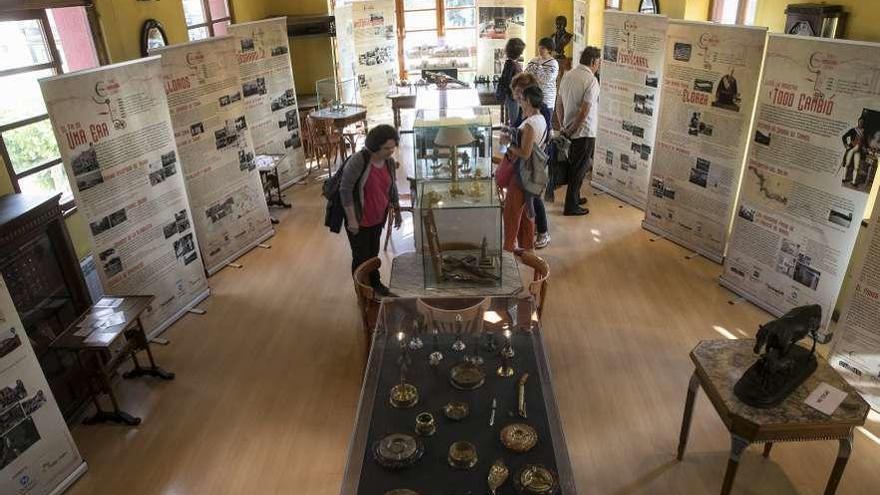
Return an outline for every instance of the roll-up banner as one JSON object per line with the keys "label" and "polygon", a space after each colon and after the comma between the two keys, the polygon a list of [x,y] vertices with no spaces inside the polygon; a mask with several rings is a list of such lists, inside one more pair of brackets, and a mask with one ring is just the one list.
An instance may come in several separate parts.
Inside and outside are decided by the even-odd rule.
{"label": "roll-up banner", "polygon": [[600,72],[602,92],[599,102],[599,120],[593,165],[592,185],[640,209],[645,209],[651,163],[654,151],[659,102],[668,22],[665,16],[629,13],[607,10],[604,14],[604,35],[603,58]]}
{"label": "roll-up banner", "polygon": [[347,24],[337,26],[344,35],[339,37],[339,43],[349,43],[348,47],[340,49],[340,53],[348,53],[352,60],[339,59],[341,64],[348,64],[352,70],[346,73],[350,78],[355,78],[361,103],[366,107],[369,125],[389,123],[393,120],[392,109],[386,97],[389,90],[394,87],[398,78],[398,51],[397,42],[395,4],[393,0],[361,0],[352,2],[339,8],[348,11],[341,17]]}
{"label": "roll-up banner", "polygon": [[308,171],[303,149],[297,102],[287,35],[286,17],[229,25],[228,32],[236,38],[236,48],[240,65],[241,91],[245,107],[245,114],[251,133],[255,152],[259,154],[284,154],[285,158],[277,165],[281,189],[286,188],[307,175]]}
{"label": "roll-up banner", "polygon": [[37,495],[60,494],[85,472],[87,468],[76,446],[48,385],[14,306],[4,280],[0,276],[0,493]]}
{"label": "roll-up banner", "polygon": [[[506,60],[505,45],[510,38],[519,38],[525,40],[525,6],[523,0],[477,0],[478,25],[477,34],[477,75],[501,75]],[[523,55],[529,60],[528,52]]]}
{"label": "roll-up banner", "polygon": [[645,218],[642,226],[718,263],[722,261],[749,136],[766,41],[766,28],[747,27],[698,22],[669,21],[658,126]]}
{"label": "roll-up banner", "polygon": [[823,328],[831,316],[860,227],[880,152],[880,44],[780,35],[770,35],[758,99],[755,122],[721,279],[722,284],[775,315],[804,304],[820,304],[823,310]]}
{"label": "roll-up banner", "polygon": [[573,0],[572,4],[573,8],[573,27],[572,52],[571,56],[572,60],[572,66],[576,66],[579,62],[579,58],[582,52],[587,47],[587,37],[589,9],[588,4],[588,0]]}
{"label": "roll-up banner", "polygon": [[[183,175],[193,215],[193,222],[207,273],[211,275],[274,234],[259,173],[255,166],[255,155],[243,102],[235,38],[225,36],[162,48],[151,53],[161,55],[163,81]],[[164,225],[164,235],[171,238],[176,232],[175,223]]]}
{"label": "roll-up banner", "polygon": [[877,225],[880,221],[880,208],[875,208],[865,237],[859,241],[860,246],[867,246],[858,252],[853,261],[852,279],[848,284],[848,288],[839,320],[834,332],[833,345],[829,360],[848,382],[858,389],[874,410],[880,411],[880,230]]}
{"label": "roll-up banner", "polygon": [[192,219],[164,91],[159,56],[43,79],[40,83],[60,152],[79,209],[88,223],[100,279],[107,295],[148,294],[156,297],[142,321],[148,334],[156,335],[208,295],[209,291],[197,240],[192,227]]}

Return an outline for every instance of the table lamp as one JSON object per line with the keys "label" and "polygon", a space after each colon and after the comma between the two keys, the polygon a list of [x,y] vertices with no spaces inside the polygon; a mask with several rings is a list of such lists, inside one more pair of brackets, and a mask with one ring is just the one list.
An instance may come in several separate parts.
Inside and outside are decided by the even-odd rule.
{"label": "table lamp", "polygon": [[450,164],[453,183],[458,181],[458,158],[457,147],[472,143],[475,139],[469,130],[467,126],[459,126],[455,127],[444,127],[440,128],[433,143],[438,146],[450,147],[451,151]]}

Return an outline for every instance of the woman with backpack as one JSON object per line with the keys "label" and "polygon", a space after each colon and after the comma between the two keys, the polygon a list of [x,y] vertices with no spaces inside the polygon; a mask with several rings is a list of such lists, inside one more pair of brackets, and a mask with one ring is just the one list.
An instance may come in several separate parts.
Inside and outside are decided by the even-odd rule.
{"label": "woman with backpack", "polygon": [[511,86],[512,79],[523,71],[518,61],[524,51],[525,43],[519,38],[512,38],[507,41],[504,49],[506,57],[505,63],[499,80],[496,87],[496,97],[497,101],[501,102],[502,106],[505,111],[505,125],[514,125],[513,122],[517,117],[519,110],[519,106],[514,97]]}
{"label": "woman with backpack", "polygon": [[[402,223],[396,179],[396,162],[391,158],[399,143],[399,134],[391,125],[378,125],[369,131],[365,140],[365,147],[348,159],[344,165],[339,186],[339,194],[345,214],[346,231],[352,252],[352,274],[360,264],[379,255],[382,230],[387,218],[389,207],[394,214],[394,225],[398,230]],[[375,270],[369,274],[371,285],[377,294],[384,296],[392,295],[387,287],[381,283],[379,271]]]}
{"label": "woman with backpack", "polygon": [[534,249],[535,233],[534,212],[530,196],[524,191],[520,177],[524,161],[531,159],[533,147],[542,146],[546,139],[548,128],[544,117],[540,111],[544,96],[542,90],[537,85],[523,89],[521,104],[523,120],[515,132],[502,133],[501,140],[502,145],[511,143],[507,150],[507,158],[512,164],[513,172],[502,186],[508,188],[504,203],[503,219],[504,227],[504,250],[515,252]]}

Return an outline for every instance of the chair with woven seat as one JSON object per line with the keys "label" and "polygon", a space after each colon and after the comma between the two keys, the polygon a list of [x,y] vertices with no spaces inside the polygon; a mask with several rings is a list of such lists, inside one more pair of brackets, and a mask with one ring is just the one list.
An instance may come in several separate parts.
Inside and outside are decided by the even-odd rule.
{"label": "chair with woven seat", "polygon": [[520,258],[524,264],[532,268],[534,273],[532,280],[528,285],[528,291],[533,296],[538,317],[540,321],[547,296],[549,272],[549,264],[542,258],[528,251],[525,251],[520,254]]}
{"label": "chair with woven seat", "polygon": [[474,332],[479,331],[482,326],[484,314],[491,304],[491,298],[443,299],[422,298],[417,300],[418,311],[424,318],[428,329],[436,329],[441,333],[455,333],[459,316],[462,324],[462,333]]}
{"label": "chair with woven seat", "polygon": [[[400,209],[401,213],[407,213],[414,214],[414,210],[417,204],[416,190],[417,191],[416,179],[408,176],[407,179],[409,181],[410,189],[410,193],[400,195]],[[385,238],[384,242],[383,251],[387,251],[388,246],[391,239],[392,233],[394,216],[392,211],[389,209],[387,221]],[[409,199],[408,204],[403,201]],[[395,162],[400,169],[399,163]]]}
{"label": "chair with woven seat", "polygon": [[366,353],[368,357],[371,346],[373,333],[375,328],[381,303],[374,290],[370,284],[369,275],[373,270],[378,270],[381,265],[381,261],[377,256],[364,262],[355,269],[353,276],[354,285],[362,320],[363,329],[366,339]]}
{"label": "chair with woven seat", "polygon": [[332,174],[334,165],[341,154],[341,147],[345,145],[343,138],[335,129],[330,121],[321,119],[316,119],[310,115],[307,120],[308,140],[316,161],[317,166],[321,168],[321,160],[323,156],[327,163],[327,171],[328,175]]}

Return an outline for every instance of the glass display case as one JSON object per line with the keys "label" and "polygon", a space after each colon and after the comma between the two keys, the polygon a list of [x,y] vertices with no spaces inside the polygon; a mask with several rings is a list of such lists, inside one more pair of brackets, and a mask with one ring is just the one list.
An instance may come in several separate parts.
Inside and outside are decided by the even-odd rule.
{"label": "glass display case", "polygon": [[502,283],[502,224],[501,203],[494,182],[489,178],[472,179],[422,181],[418,183],[419,216],[426,289],[484,286],[491,287],[500,287]]}
{"label": "glass display case", "polygon": [[487,179],[491,176],[492,134],[492,121],[490,109],[483,107],[466,107],[468,108],[426,109],[418,110],[413,128],[414,138],[414,160],[415,176],[417,180],[449,180],[455,182],[460,180]]}

